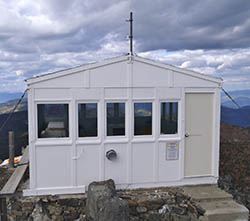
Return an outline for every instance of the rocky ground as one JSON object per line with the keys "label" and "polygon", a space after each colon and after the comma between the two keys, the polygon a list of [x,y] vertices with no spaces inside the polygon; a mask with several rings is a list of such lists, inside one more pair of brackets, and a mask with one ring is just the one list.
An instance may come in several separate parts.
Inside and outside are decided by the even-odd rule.
{"label": "rocky ground", "polygon": [[8,214],[11,220],[27,220],[31,221],[36,220],[54,220],[61,221],[65,220],[86,221],[96,220],[103,221],[109,220],[110,221],[175,221],[181,220],[186,221],[197,221],[206,212],[188,196],[184,195],[182,187],[174,188],[142,189],[130,191],[126,190],[122,191],[116,191],[112,180],[101,182],[96,182],[90,185],[88,195],[83,194],[66,197],[58,196],[28,197],[24,198],[20,196],[11,197],[8,201]]}
{"label": "rocky ground", "polygon": [[[184,195],[181,187],[176,188],[160,188],[154,189],[126,191],[118,191],[112,195],[112,202],[106,202],[106,204],[115,205],[119,215],[120,207],[125,207],[125,216],[129,216],[129,220],[135,221],[146,220],[178,220],[195,221],[202,217],[205,211],[201,208],[189,197]],[[235,200],[245,205],[250,211],[250,130],[225,124],[221,124],[221,131],[220,160],[220,173],[219,186],[226,191],[232,194]],[[36,220],[37,217],[41,220],[75,220],[80,221],[93,219],[88,216],[87,195],[80,195],[75,198],[61,198],[54,196],[23,198],[18,195],[8,200],[8,213],[12,220]],[[11,171],[0,167],[0,190],[13,172]],[[117,220],[122,221],[122,219]]]}
{"label": "rocky ground", "polygon": [[219,186],[226,191],[232,194],[235,200],[243,204],[250,210],[250,130],[246,128],[241,128],[234,126],[226,124],[221,124],[221,133],[220,156],[220,173]]}

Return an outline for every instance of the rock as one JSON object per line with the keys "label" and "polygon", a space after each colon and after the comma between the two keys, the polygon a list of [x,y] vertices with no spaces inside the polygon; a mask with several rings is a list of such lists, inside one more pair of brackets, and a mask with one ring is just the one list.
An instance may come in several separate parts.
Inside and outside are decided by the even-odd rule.
{"label": "rock", "polygon": [[174,213],[180,215],[184,215],[186,212],[186,208],[183,208],[175,206],[171,206],[170,209],[171,213]]}
{"label": "rock", "polygon": [[101,221],[117,221],[117,220],[121,221],[125,221],[129,220],[129,208],[128,203],[117,196],[116,193],[114,181],[110,179],[110,180],[105,181],[101,182],[94,182],[89,185],[87,196],[87,213],[89,218],[94,220]]}
{"label": "rock", "polygon": [[79,218],[74,220],[75,221],[87,221],[86,215],[80,214]]}
{"label": "rock", "polygon": [[201,206],[197,204],[195,205],[196,211],[197,211],[199,216],[204,216],[204,215],[206,211],[206,210],[201,207]]}
{"label": "rock", "polygon": [[163,199],[159,198],[155,198],[153,199],[148,199],[148,202],[147,200],[145,204],[144,202],[144,206],[149,210],[155,210],[155,209],[157,210],[162,207],[162,205],[166,204],[165,203]]}
{"label": "rock", "polygon": [[198,221],[201,220],[192,214],[190,215],[189,213],[190,217],[190,220],[193,221]]}
{"label": "rock", "polygon": [[140,215],[141,219],[139,220],[148,221],[167,221],[167,219],[162,216],[162,215],[155,212],[149,212],[151,213],[146,213],[141,216]]}
{"label": "rock", "polygon": [[146,213],[147,212],[147,208],[142,206],[137,206],[136,209],[137,212],[140,213]]}
{"label": "rock", "polygon": [[129,199],[130,200],[127,200],[129,207],[136,207],[137,206],[137,202],[134,201]]}
{"label": "rock", "polygon": [[171,217],[172,219],[170,220],[175,221],[191,221],[191,218],[188,216],[181,215],[177,214],[172,214]]}
{"label": "rock", "polygon": [[35,207],[33,211],[29,217],[28,220],[31,221],[49,221],[51,220],[48,214],[48,213],[44,207],[42,202],[40,201],[41,202],[37,202]]}
{"label": "rock", "polygon": [[169,208],[168,204],[165,204],[162,206],[163,207],[159,209],[159,214],[165,214],[169,212]]}

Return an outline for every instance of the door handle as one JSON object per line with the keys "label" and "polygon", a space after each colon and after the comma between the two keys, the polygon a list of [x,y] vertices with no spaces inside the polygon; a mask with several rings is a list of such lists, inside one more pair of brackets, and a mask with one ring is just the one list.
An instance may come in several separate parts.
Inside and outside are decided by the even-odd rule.
{"label": "door handle", "polygon": [[106,156],[108,160],[112,160],[111,161],[116,159],[117,158],[117,154],[115,150],[111,149],[112,150],[108,150],[106,153]]}
{"label": "door handle", "polygon": [[187,132],[185,135],[186,138],[190,136],[189,135]]}

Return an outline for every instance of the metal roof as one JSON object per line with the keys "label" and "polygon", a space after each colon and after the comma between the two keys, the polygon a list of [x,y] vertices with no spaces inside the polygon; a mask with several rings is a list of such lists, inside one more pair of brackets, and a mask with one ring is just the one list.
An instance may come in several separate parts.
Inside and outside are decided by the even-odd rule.
{"label": "metal roof", "polygon": [[131,55],[127,54],[129,55],[124,55],[116,57],[106,59],[102,61],[85,64],[75,67],[58,71],[37,76],[32,77],[25,80],[28,84],[38,83],[39,82],[59,77],[83,71],[90,69],[97,68],[103,66],[108,65],[119,62],[124,61],[131,59],[135,61],[136,61],[148,64],[162,68],[170,70],[202,79],[218,83],[222,83],[223,79],[203,74],[193,71],[173,66],[165,63],[159,62],[146,58],[140,57],[136,55]]}

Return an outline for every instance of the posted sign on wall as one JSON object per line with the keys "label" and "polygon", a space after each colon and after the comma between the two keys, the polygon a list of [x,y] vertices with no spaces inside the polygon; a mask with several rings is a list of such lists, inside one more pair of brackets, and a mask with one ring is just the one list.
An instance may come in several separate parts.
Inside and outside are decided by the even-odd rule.
{"label": "posted sign on wall", "polygon": [[166,146],[166,160],[178,160],[179,158],[179,143],[177,142],[170,142],[172,143],[167,143]]}

